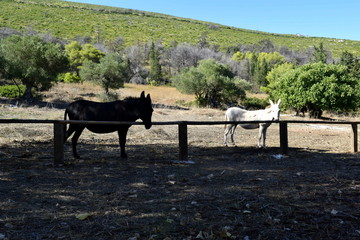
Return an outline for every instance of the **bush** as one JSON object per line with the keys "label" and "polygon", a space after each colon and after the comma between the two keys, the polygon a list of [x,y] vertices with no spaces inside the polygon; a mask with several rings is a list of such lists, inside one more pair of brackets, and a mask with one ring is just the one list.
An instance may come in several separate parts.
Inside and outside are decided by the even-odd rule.
{"label": "bush", "polygon": [[262,109],[266,108],[269,104],[269,101],[266,99],[262,99],[253,97],[249,97],[242,101],[241,104],[247,109]]}
{"label": "bush", "polygon": [[311,117],[320,118],[323,111],[341,111],[348,112],[355,111],[359,105],[360,93],[359,89],[360,89],[358,79],[350,75],[346,66],[320,63],[310,63],[290,71],[285,74],[280,76],[276,81],[272,83],[270,90],[270,95],[276,99],[282,99],[282,108],[293,108],[297,110],[305,109],[309,111]]}
{"label": "bush", "polygon": [[128,66],[128,62],[120,57],[119,55],[115,54],[109,54],[101,59],[99,63],[95,63],[89,60],[85,61],[80,71],[80,78],[85,81],[92,81],[102,86],[106,94],[110,94],[109,91],[111,89],[118,89],[124,87],[124,83],[125,79],[128,79],[128,71],[127,73]]}
{"label": "bush", "polygon": [[0,95],[1,97],[12,98],[18,98],[24,94],[25,90],[25,86],[23,85],[2,85],[4,86],[0,86]]}
{"label": "bush", "polygon": [[63,80],[66,83],[77,83],[82,82],[80,77],[75,73],[71,73],[69,72],[65,74]]}
{"label": "bush", "polygon": [[196,102],[192,101],[185,102],[187,101],[184,100],[178,100],[174,103],[177,103],[175,104],[183,107],[187,107],[189,108],[192,107],[197,106]]}
{"label": "bush", "polygon": [[245,96],[246,81],[235,78],[228,66],[219,63],[212,59],[200,61],[198,67],[190,67],[189,69],[185,69],[181,72],[173,77],[172,79],[175,86],[180,92],[188,94],[195,94],[195,102],[200,106],[220,107],[223,104],[227,104],[232,102],[236,102],[240,99],[244,98]]}
{"label": "bush", "polygon": [[106,102],[115,101],[119,99],[119,97],[117,93],[115,92],[109,92],[108,94],[104,93],[98,94],[97,97],[101,102]]}

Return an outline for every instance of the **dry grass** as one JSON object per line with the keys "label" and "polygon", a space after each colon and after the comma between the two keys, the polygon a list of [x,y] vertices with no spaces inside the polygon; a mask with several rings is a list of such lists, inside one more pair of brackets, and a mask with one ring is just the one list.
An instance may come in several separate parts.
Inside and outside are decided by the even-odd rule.
{"label": "dry grass", "polygon": [[[341,125],[339,126],[333,125],[329,126],[307,125],[289,125],[289,147],[311,148],[310,147],[321,150],[340,152],[347,152],[351,150],[350,142],[351,142],[350,127]],[[77,99],[85,99],[99,101],[97,97],[102,91],[100,87],[90,83],[76,84],[62,84],[57,85],[52,89],[44,94],[43,101],[55,103],[47,106],[56,106],[56,103],[65,103],[73,101]],[[145,85],[140,85],[126,84],[124,88],[118,90],[119,98],[124,98],[128,96],[139,96],[142,90],[151,94],[153,103],[176,106],[178,101],[188,102],[192,101],[194,96],[179,93],[175,88],[165,86],[157,87]],[[153,121],[176,121],[180,120],[189,121],[220,121],[224,120],[224,111],[216,109],[204,108],[192,108],[188,110],[173,110],[165,108],[156,108],[153,114]],[[39,126],[31,124],[14,124],[6,126],[0,126],[0,139],[1,143],[16,141],[22,138],[27,141],[26,136],[33,140],[41,141],[41,139],[46,141],[52,138],[52,125],[47,125]],[[0,112],[0,118],[37,119],[63,119],[64,109],[55,107],[51,108],[34,106],[30,107],[11,107],[4,105]],[[133,126],[128,136],[129,142],[137,143],[139,139],[147,137],[160,144],[167,139],[175,144],[177,140],[177,126],[155,126],[147,132],[142,126]],[[216,125],[214,126],[189,126],[189,141],[191,145],[206,144],[216,146],[222,146],[222,141],[223,126]],[[257,130],[245,131],[239,127],[235,134],[237,144],[241,146],[243,145],[254,146],[257,141]],[[268,147],[277,146],[279,142],[277,125],[272,125],[269,129],[268,138]],[[109,134],[101,135],[95,134],[85,131],[80,139],[117,139],[116,134]],[[294,119],[294,117],[288,114],[282,114],[281,119]],[[350,120],[357,120],[353,118]]]}
{"label": "dry grass", "polygon": [[[115,91],[121,99],[130,96],[135,97],[139,97],[141,92],[144,91],[151,94],[151,97],[154,103],[158,103],[168,105],[176,105],[179,101],[188,102],[194,101],[194,96],[179,93],[175,88],[166,86],[161,86],[157,87],[148,85],[125,84],[125,87]],[[44,101],[51,102],[55,102],[59,101],[70,102],[80,98],[95,101],[99,101],[97,96],[103,92],[100,87],[91,83],[85,83],[79,84],[71,84],[61,83],[53,87],[50,91],[45,93]]]}

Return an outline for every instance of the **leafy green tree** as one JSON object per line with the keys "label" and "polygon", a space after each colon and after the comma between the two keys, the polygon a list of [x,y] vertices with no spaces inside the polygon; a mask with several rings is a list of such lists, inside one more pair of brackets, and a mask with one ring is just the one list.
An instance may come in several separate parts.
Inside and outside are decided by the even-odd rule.
{"label": "leafy green tree", "polygon": [[158,49],[155,48],[155,44],[152,42],[150,49],[149,58],[150,71],[149,76],[149,80],[150,84],[155,85],[157,86],[161,84],[162,79],[162,75],[161,66],[159,60],[159,53]]}
{"label": "leafy green tree", "polygon": [[234,53],[231,59],[238,62],[242,61],[245,57],[245,54],[239,51],[235,52],[237,53]]}
{"label": "leafy green tree", "polygon": [[69,62],[72,69],[74,71],[78,74],[79,70],[79,67],[82,65],[83,61],[81,54],[82,47],[81,44],[76,41],[74,41],[65,46],[65,52],[67,53]]}
{"label": "leafy green tree", "polygon": [[274,52],[268,53],[262,52],[260,53],[259,54],[259,59],[262,60],[264,59],[271,68],[280,64],[282,64],[286,62],[286,58],[278,52]]}
{"label": "leafy green tree", "polygon": [[96,63],[99,63],[101,58],[102,59],[105,55],[106,54],[102,52],[98,49],[93,46],[94,45],[89,44],[85,44],[80,52],[82,59],[83,62],[87,60],[89,60]]}
{"label": "leafy green tree", "polygon": [[268,73],[266,77],[267,82],[266,87],[263,87],[262,86],[261,91],[266,92],[271,92],[271,88],[272,90],[274,88],[274,84],[276,84],[277,79],[281,77],[281,76],[294,69],[295,69],[295,65],[291,63],[285,62],[287,63],[284,63],[275,67],[269,72]]}
{"label": "leafy green tree", "polygon": [[258,64],[258,56],[256,53],[250,52],[246,52],[245,57],[245,58],[247,62],[247,68],[248,78],[249,82],[251,82],[253,86],[253,90],[258,90],[258,88],[259,88],[257,83],[254,79],[254,76],[256,71],[256,67]]}
{"label": "leafy green tree", "polygon": [[68,65],[67,57],[60,45],[46,42],[37,36],[11,36],[4,39],[0,42],[0,55],[2,55],[4,59],[3,74],[3,78],[11,80],[20,80],[26,87],[23,98],[29,101],[33,100],[33,90],[48,90],[56,80],[58,74],[66,69]]}
{"label": "leafy green tree", "polygon": [[341,64],[347,67],[349,71],[352,76],[358,79],[360,79],[360,59],[357,57],[356,57],[351,53],[347,51],[345,51],[341,54],[340,63]]}
{"label": "leafy green tree", "polygon": [[177,89],[181,92],[189,94],[195,94],[195,100],[199,106],[209,106],[216,107],[223,103],[233,102],[245,97],[245,86],[248,87],[243,81],[235,79],[233,74],[227,66],[219,63],[212,59],[200,61],[198,66],[183,70],[183,71],[173,77],[173,82]]}
{"label": "leafy green tree", "polygon": [[282,99],[282,106],[285,108],[294,108],[298,110],[305,108],[310,111],[310,117],[321,117],[324,110],[346,111],[355,110],[359,103],[359,87],[360,89],[359,81],[350,75],[346,67],[341,65],[328,64],[320,63],[309,63],[284,74],[273,83],[270,94],[277,99]]}
{"label": "leafy green tree", "polygon": [[340,64],[347,66],[351,66],[353,63],[354,59],[354,55],[351,53],[347,51],[346,51],[342,52],[342,53],[340,57]]}
{"label": "leafy green tree", "polygon": [[128,78],[127,73],[127,61],[122,60],[117,54],[109,54],[102,58],[101,58],[99,64],[92,61],[88,60],[84,62],[83,66],[80,71],[80,76],[82,80],[86,80],[95,82],[103,87],[105,95],[109,95],[109,89],[117,89],[123,87],[126,79]]}
{"label": "leafy green tree", "polygon": [[68,73],[64,74],[62,79],[61,80],[66,83],[76,83],[81,82],[81,78],[75,73],[66,72]]}
{"label": "leafy green tree", "polygon": [[268,72],[273,68],[277,66],[286,62],[286,58],[279,53],[278,52],[264,53],[266,52],[256,53],[247,52],[245,56],[245,60],[246,58],[248,62],[248,73],[254,85],[254,88],[257,89],[262,86],[266,86],[267,82],[266,77]]}
{"label": "leafy green tree", "polygon": [[258,64],[256,76],[257,76],[257,82],[258,82],[260,86],[266,86],[268,82],[266,79],[267,74],[275,67],[282,64],[286,62],[286,58],[278,52],[274,52],[268,53],[262,52],[258,54]]}
{"label": "leafy green tree", "polygon": [[352,76],[356,78],[360,81],[360,60],[359,58],[355,58],[353,63],[351,67],[350,68],[350,73]]}
{"label": "leafy green tree", "polygon": [[262,59],[258,58],[257,64],[255,66],[255,70],[254,75],[253,77],[256,83],[260,86],[265,86],[266,84],[266,76],[270,68],[267,61],[263,57]]}
{"label": "leafy green tree", "polygon": [[328,63],[327,62],[327,61],[329,54],[327,50],[324,47],[323,43],[321,42],[318,47],[316,46],[314,46],[314,50],[315,50],[313,54],[314,62]]}
{"label": "leafy green tree", "polygon": [[81,67],[85,61],[89,60],[96,63],[99,63],[101,58],[105,56],[105,53],[101,52],[101,51],[90,44],[85,44],[83,47],[78,41],[74,41],[65,46],[65,52],[67,53],[69,62],[72,69],[78,75],[79,75],[79,71]]}

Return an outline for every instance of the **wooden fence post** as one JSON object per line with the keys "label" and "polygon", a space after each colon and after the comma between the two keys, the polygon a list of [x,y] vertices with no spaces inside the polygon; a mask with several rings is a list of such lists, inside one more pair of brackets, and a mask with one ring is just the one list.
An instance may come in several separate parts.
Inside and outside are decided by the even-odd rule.
{"label": "wooden fence post", "polygon": [[182,122],[178,124],[178,128],[179,146],[179,160],[185,161],[188,160],[188,141],[187,128],[187,124],[186,122]]}
{"label": "wooden fence post", "polygon": [[355,153],[358,152],[358,125],[359,124],[355,123],[350,124],[352,125],[352,129],[353,133],[352,135],[353,145],[353,150]]}
{"label": "wooden fence post", "polygon": [[281,122],[279,123],[280,133],[280,149],[282,154],[288,154],[288,133],[287,122]]}
{"label": "wooden fence post", "polygon": [[60,165],[64,163],[64,140],[65,124],[58,123],[54,123],[54,165]]}

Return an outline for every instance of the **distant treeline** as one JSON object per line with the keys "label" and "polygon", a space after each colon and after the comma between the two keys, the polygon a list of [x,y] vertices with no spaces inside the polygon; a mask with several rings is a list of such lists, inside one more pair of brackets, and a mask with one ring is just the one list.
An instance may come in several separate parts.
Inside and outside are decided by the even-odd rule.
{"label": "distant treeline", "polygon": [[360,87],[360,62],[358,57],[344,50],[339,59],[334,59],[331,52],[322,43],[304,50],[294,50],[284,46],[277,46],[269,40],[263,40],[255,44],[239,44],[222,51],[208,42],[206,34],[201,36],[196,44],[174,42],[166,46],[160,41],[143,43],[127,46],[122,36],[110,41],[102,42],[100,38],[94,45],[91,37],[85,36],[76,38],[70,41],[48,34],[38,33],[29,27],[25,33],[9,28],[0,28],[0,77],[18,85],[23,84],[24,97],[31,99],[34,91],[46,90],[58,81],[71,82],[93,81],[102,86],[107,101],[111,99],[111,90],[123,87],[125,82],[156,85],[172,84],[181,92],[194,94],[196,103],[201,106],[220,107],[224,105],[245,103],[246,90],[257,92],[262,91],[277,99],[282,98],[282,105],[299,111],[303,109],[310,111],[313,116],[321,116],[323,110],[352,111],[359,107]]}

